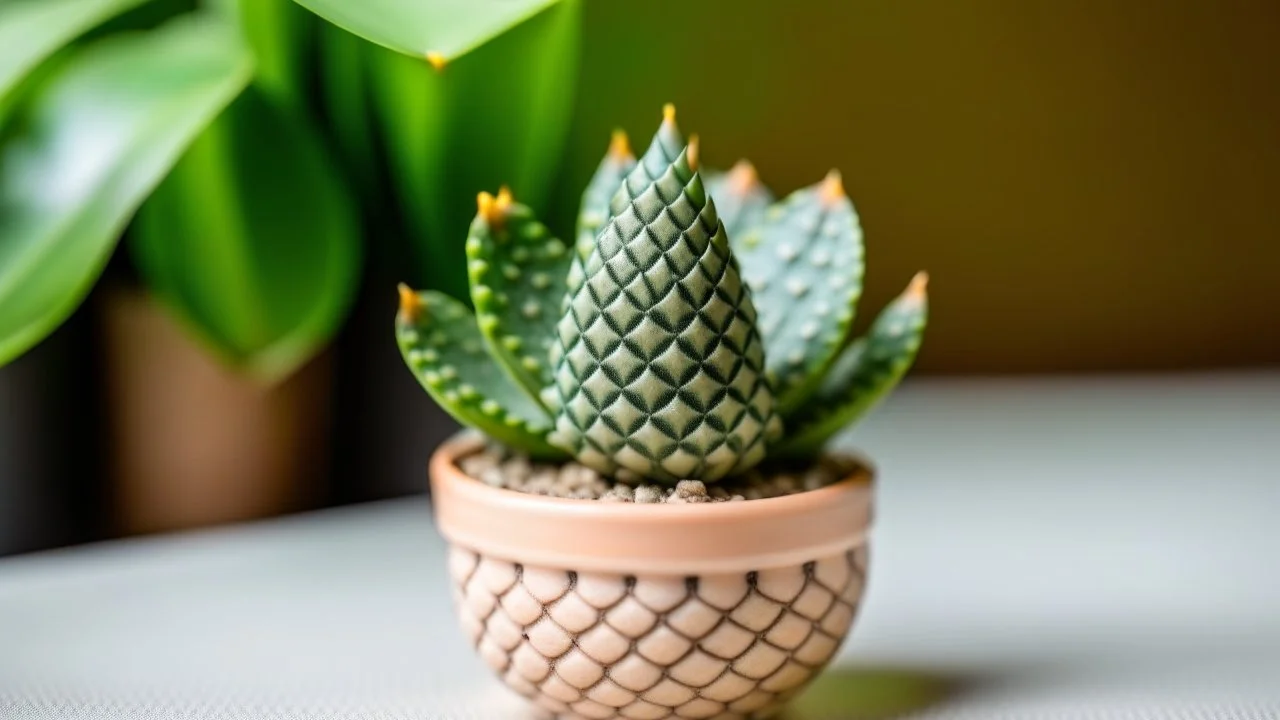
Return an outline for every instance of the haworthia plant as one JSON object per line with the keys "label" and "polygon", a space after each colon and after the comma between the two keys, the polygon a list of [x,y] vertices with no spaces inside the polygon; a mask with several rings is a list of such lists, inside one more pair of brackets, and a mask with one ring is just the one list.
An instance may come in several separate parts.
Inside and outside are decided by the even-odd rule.
{"label": "haworthia plant", "polygon": [[471,294],[480,330],[493,356],[536,403],[542,389],[550,384],[552,377],[549,356],[569,265],[570,250],[537,221],[528,207],[513,202],[510,192],[504,187],[496,197],[482,191],[478,200],[479,211],[472,225],[466,247]]}
{"label": "haworthia plant", "polygon": [[495,439],[539,457],[554,457],[563,455],[544,440],[551,426],[543,411],[523,393],[487,353],[474,317],[462,303],[438,291],[415,292],[404,286],[400,287],[400,308],[396,320],[396,336],[405,362],[428,393],[459,422],[477,429]]}
{"label": "haworthia plant", "polygon": [[761,325],[765,336],[770,370],[776,380],[781,410],[789,412],[799,407],[814,390],[847,338],[861,290],[863,269],[862,236],[858,218],[849,199],[844,194],[839,174],[833,170],[821,183],[798,191],[764,213],[760,223],[741,232],[734,248],[761,308]]}
{"label": "haworthia plant", "polygon": [[[556,428],[551,440],[589,466],[610,475],[623,468],[641,476],[664,481],[695,478],[714,480],[757,464],[764,457],[766,439],[777,423],[772,390],[764,371],[764,347],[756,326],[756,310],[733,262],[727,237],[694,167],[692,144],[608,223],[586,260],[583,286],[573,292],[558,326],[559,361],[555,369]],[[617,198],[636,189],[625,186]]]}
{"label": "haworthia plant", "polygon": [[714,199],[721,219],[730,238],[736,238],[750,228],[760,224],[768,208],[773,202],[773,195],[760,181],[755,167],[748,160],[740,160],[726,173],[708,173],[706,187]]}
{"label": "haworthia plant", "polygon": [[910,367],[921,344],[927,319],[926,274],[920,273],[914,278],[906,291],[887,307],[876,319],[867,335],[853,342],[844,351],[803,409],[789,418],[788,435],[772,449],[776,455],[805,456],[817,452],[834,435],[869,410],[895,387]]}
{"label": "haworthia plant", "polygon": [[466,246],[474,316],[462,304],[438,293],[415,293],[403,287],[396,331],[406,362],[436,400],[457,419],[516,449],[540,458],[572,458],[605,474],[670,483],[685,479],[714,481],[749,469],[769,457],[812,457],[833,435],[865,414],[898,383],[915,359],[925,328],[927,308],[924,273],[876,319],[866,337],[851,340],[850,328],[863,282],[862,228],[837,172],[777,203],[746,161],[703,182],[695,138],[686,142],[668,105],[660,128],[638,161],[619,131],[585,192],[572,248],[557,238],[504,188],[495,196],[482,192]]}

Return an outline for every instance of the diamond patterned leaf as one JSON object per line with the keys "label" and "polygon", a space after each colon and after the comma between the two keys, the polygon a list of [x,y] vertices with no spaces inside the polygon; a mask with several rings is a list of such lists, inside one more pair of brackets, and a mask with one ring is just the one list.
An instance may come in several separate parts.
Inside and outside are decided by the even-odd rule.
{"label": "diamond patterned leaf", "polygon": [[774,379],[780,412],[785,416],[802,405],[815,390],[846,341],[861,291],[864,266],[862,233],[857,214],[841,186],[839,175],[833,171],[823,182],[797,191],[768,211],[762,225],[734,238],[734,248],[760,311],[760,328],[764,337],[769,368]]}
{"label": "diamond patterned leaf", "polygon": [[[636,160],[630,149],[626,134],[619,129],[614,134],[608,150],[589,183],[581,199],[577,229],[575,252],[571,260],[565,288],[569,292],[574,292],[580,287],[584,275],[583,262],[590,253],[600,228],[612,217],[609,209],[611,200],[625,178],[636,166]],[[559,359],[553,346],[550,363],[554,366]],[[561,307],[562,312],[569,296],[567,292],[562,298]],[[552,401],[548,397],[545,402]]]}
{"label": "diamond patterned leaf", "polygon": [[474,318],[463,304],[444,294],[433,291],[416,293],[401,285],[401,309],[396,318],[397,340],[406,364],[435,401],[456,419],[511,447],[541,458],[561,458],[563,453],[550,446],[545,438],[550,428],[549,418],[503,371],[485,351],[484,344]]}
{"label": "diamond patterned leaf", "polygon": [[[624,212],[632,202],[666,173],[684,150],[686,143],[675,122],[675,108],[669,104],[664,107],[664,119],[646,151],[623,180],[610,202],[610,218]],[[696,157],[692,161],[696,166]]]}
{"label": "diamond patterned leaf", "polygon": [[831,437],[869,411],[896,386],[912,364],[920,347],[927,322],[926,276],[922,273],[915,277],[906,291],[883,310],[866,336],[853,343],[840,357],[818,390],[801,411],[787,417],[788,435],[769,450],[771,455],[806,457],[816,454]]}
{"label": "diamond patterned leaf", "polygon": [[479,328],[493,356],[532,399],[540,403],[539,394],[552,380],[549,352],[559,318],[558,310],[565,295],[565,281],[571,254],[563,242],[553,236],[528,207],[514,202],[505,187],[496,198],[482,192],[479,200],[480,210],[472,224],[466,246],[471,295]]}
{"label": "diamond patterned leaf", "polygon": [[[636,186],[635,194],[651,185],[682,152],[685,142],[675,123],[674,106],[669,104],[664,107],[664,119],[642,158],[637,162],[630,150],[625,134],[615,133],[608,152],[584,193],[581,206],[576,245],[566,284],[567,291],[561,307],[562,314],[567,311],[569,299],[580,289],[585,274],[584,263],[595,244],[596,236],[602,226],[614,217],[612,202],[616,196],[625,195],[630,200],[634,195],[622,184],[629,179]],[[549,360],[554,368],[560,361],[559,345],[554,343]],[[543,399],[548,408],[555,408],[555,395],[548,390]],[[620,206],[625,209],[627,202]]]}
{"label": "diamond patterned leaf", "polygon": [[[556,427],[549,440],[575,455],[579,461],[609,475],[623,469],[666,483],[687,478],[714,480],[752,466],[763,458],[765,441],[780,429],[764,367],[764,348],[755,324],[756,312],[730,252],[728,240],[686,151],[609,221],[586,260],[583,285],[572,290],[558,329],[558,350],[555,371]],[[642,159],[614,200],[636,190],[631,182],[646,164]],[[654,144],[657,148],[675,127],[669,116]]]}
{"label": "diamond patterned leaf", "polygon": [[731,241],[736,243],[736,239],[745,234],[749,229],[762,224],[768,207],[774,202],[773,194],[760,182],[756,169],[745,159],[737,162],[728,172],[705,173],[706,187],[716,206],[720,218]]}
{"label": "diamond patterned leaf", "polygon": [[627,176],[636,166],[636,159],[632,153],[625,132],[617,130],[613,135],[608,151],[588,184],[582,196],[577,224],[577,250],[584,259],[589,253],[598,232],[611,217],[609,210],[611,200]]}

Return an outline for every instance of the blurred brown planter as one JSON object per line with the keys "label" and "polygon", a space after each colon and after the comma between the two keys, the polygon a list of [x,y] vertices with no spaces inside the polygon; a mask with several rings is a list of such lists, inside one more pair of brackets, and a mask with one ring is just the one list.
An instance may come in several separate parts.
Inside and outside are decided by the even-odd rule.
{"label": "blurred brown planter", "polygon": [[107,402],[115,529],[124,534],[148,533],[264,517],[314,506],[322,491],[327,469],[326,437],[330,420],[331,363],[324,355],[276,387],[265,387],[230,370],[199,346],[154,301],[137,291],[117,290],[104,305]]}

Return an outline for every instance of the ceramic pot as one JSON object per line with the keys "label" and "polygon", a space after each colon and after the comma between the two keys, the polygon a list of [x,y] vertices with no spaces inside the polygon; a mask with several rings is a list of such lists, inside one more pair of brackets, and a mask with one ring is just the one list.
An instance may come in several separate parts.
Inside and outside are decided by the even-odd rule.
{"label": "ceramic pot", "polygon": [[870,470],[822,489],[773,499],[686,505],[643,505],[549,498],[494,488],[462,473],[456,460],[479,449],[479,441],[467,435],[446,442],[431,459],[431,478],[437,527],[450,543],[450,568],[457,611],[464,631],[486,663],[511,687],[555,717],[650,720],[674,718],[731,720],[769,717],[813,679],[832,658],[851,626],[864,588],[873,485]]}

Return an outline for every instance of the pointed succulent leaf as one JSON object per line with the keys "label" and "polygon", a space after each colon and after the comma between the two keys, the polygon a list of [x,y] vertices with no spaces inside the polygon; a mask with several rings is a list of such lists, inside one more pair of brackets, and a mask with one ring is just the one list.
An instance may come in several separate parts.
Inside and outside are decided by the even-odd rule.
{"label": "pointed succulent leaf", "polygon": [[560,458],[564,454],[548,445],[545,438],[550,426],[549,419],[538,406],[525,395],[486,352],[474,318],[463,304],[444,294],[433,291],[417,293],[401,285],[401,301],[396,320],[397,340],[406,364],[435,401],[461,423],[477,429],[495,440],[539,458]]}
{"label": "pointed succulent leaf", "polygon": [[736,243],[738,238],[750,229],[762,224],[767,209],[774,201],[773,195],[760,181],[756,170],[750,162],[744,159],[738,161],[728,172],[706,173],[706,187],[715,204],[719,216],[731,241]]}
{"label": "pointed succulent leaf", "polygon": [[[646,151],[623,180],[610,201],[609,216],[613,217],[626,211],[629,205],[660,178],[665,174],[685,149],[686,143],[676,124],[674,106],[668,103],[664,108],[664,119]],[[692,165],[696,166],[696,155],[691,158]]]}
{"label": "pointed succulent leaf", "polygon": [[788,435],[769,450],[772,455],[804,457],[815,455],[832,436],[864,415],[895,387],[913,363],[921,343],[927,320],[926,275],[921,273],[914,278],[906,291],[882,311],[865,337],[852,344],[840,357],[818,390],[801,411],[787,417]]}
{"label": "pointed succulent leaf", "polygon": [[[562,314],[567,311],[569,300],[580,289],[585,276],[584,262],[591,253],[600,229],[616,214],[613,204],[619,196],[627,199],[618,206],[625,209],[630,200],[655,182],[677,158],[685,146],[685,142],[676,125],[674,105],[668,104],[664,107],[664,119],[642,158],[637,162],[630,150],[625,134],[615,133],[609,150],[584,194],[575,250],[566,282],[566,292],[561,308]],[[550,360],[553,367],[560,362],[559,345],[553,344]],[[543,402],[554,409],[554,395],[548,390]]]}
{"label": "pointed succulent leaf", "polygon": [[481,192],[478,199],[479,212],[472,224],[466,246],[471,296],[479,328],[491,354],[534,402],[540,403],[539,393],[552,382],[549,352],[559,318],[571,253],[564,243],[553,236],[528,207],[514,202],[509,191],[504,187],[496,197]]}
{"label": "pointed succulent leaf", "polygon": [[625,131],[615,130],[608,151],[598,167],[582,196],[577,227],[575,250],[567,277],[566,288],[571,292],[580,287],[583,277],[583,262],[589,254],[599,231],[611,217],[610,202],[625,178],[636,166],[636,160],[631,151]]}
{"label": "pointed succulent leaf", "polygon": [[655,480],[672,482],[689,477],[709,481],[752,467],[764,457],[765,444],[780,428],[764,366],[764,347],[755,325],[755,310],[732,256],[724,230],[686,151],[605,226],[585,263],[585,282],[571,296],[558,327],[559,361],[555,367],[556,427],[549,440],[573,454],[579,461],[608,475],[624,470]]}
{"label": "pointed succulent leaf", "polygon": [[787,414],[801,406],[817,387],[847,339],[861,290],[864,264],[861,227],[853,205],[843,191],[839,175],[834,170],[823,182],[797,191],[768,211],[764,224],[734,239],[734,247],[760,312],[760,325],[781,414]]}
{"label": "pointed succulent leaf", "polygon": [[627,136],[623,130],[615,130],[607,152],[587,186],[582,196],[577,224],[577,249],[582,257],[588,255],[596,235],[610,218],[610,201],[626,177],[635,167],[637,162],[630,148]]}

